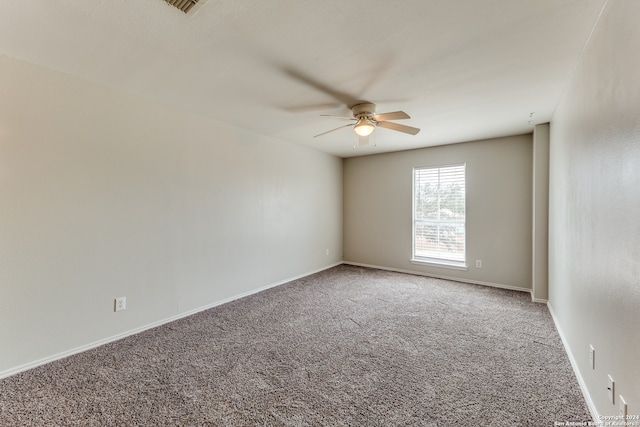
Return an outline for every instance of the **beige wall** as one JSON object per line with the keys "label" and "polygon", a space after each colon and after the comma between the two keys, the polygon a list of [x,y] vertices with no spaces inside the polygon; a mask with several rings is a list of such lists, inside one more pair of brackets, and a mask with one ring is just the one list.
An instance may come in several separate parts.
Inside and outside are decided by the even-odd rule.
{"label": "beige wall", "polygon": [[[620,393],[626,398],[630,413],[640,414],[640,80],[640,25],[640,2],[628,0],[610,0],[576,69],[567,92],[551,120],[549,298],[551,307],[597,412],[602,415],[617,415],[617,406],[607,402],[607,375],[611,374],[616,382],[616,398]],[[591,343],[596,349],[596,370],[591,370],[587,353]]]}
{"label": "beige wall", "polygon": [[[123,94],[81,80],[0,56],[0,348],[0,377],[33,362],[77,349],[208,305],[340,262],[342,245],[342,159],[258,135],[242,129]],[[113,313],[113,298],[126,295],[129,308],[122,312]]]}
{"label": "beige wall", "polygon": [[[344,261],[349,262],[460,279],[475,282],[527,289],[531,288],[532,230],[532,135],[517,136],[400,152],[344,159]],[[412,247],[412,171],[414,167],[446,165],[466,163],[467,221],[467,271],[418,265],[410,263]],[[483,267],[479,269],[475,267],[475,260],[481,260]]]}

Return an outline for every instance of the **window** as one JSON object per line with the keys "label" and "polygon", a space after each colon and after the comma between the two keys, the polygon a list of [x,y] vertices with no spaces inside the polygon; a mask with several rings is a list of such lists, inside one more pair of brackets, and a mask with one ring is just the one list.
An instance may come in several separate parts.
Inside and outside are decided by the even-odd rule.
{"label": "window", "polygon": [[444,265],[454,268],[466,268],[465,243],[465,164],[439,167],[415,168],[413,174],[413,253],[412,262],[419,263]]}

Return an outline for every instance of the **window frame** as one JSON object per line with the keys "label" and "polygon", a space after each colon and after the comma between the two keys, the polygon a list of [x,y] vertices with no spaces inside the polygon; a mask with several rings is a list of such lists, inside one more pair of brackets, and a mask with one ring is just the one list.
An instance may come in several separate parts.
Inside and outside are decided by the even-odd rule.
{"label": "window frame", "polygon": [[[440,267],[459,270],[467,270],[467,239],[466,190],[466,163],[457,163],[453,164],[414,167],[412,171],[412,255],[410,262],[415,264]],[[464,239],[463,260],[461,261],[437,257],[416,256],[416,226],[418,221],[416,217],[416,171],[437,169],[439,175],[441,169],[455,167],[463,167],[464,185],[465,190],[464,197],[464,220],[463,224],[464,230]]]}

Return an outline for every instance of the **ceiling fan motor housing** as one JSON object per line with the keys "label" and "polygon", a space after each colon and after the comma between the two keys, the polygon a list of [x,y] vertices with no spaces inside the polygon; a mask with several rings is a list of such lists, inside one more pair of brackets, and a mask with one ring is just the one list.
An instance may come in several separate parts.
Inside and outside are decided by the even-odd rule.
{"label": "ceiling fan motor housing", "polygon": [[375,110],[376,108],[375,104],[371,103],[361,103],[355,105],[351,108],[354,116],[359,119],[365,117],[369,117],[375,114]]}

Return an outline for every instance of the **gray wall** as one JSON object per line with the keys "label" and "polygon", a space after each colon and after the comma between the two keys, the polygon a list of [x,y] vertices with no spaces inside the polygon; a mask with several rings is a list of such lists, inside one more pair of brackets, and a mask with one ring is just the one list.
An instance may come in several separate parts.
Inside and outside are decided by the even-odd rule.
{"label": "gray wall", "polygon": [[[617,407],[607,401],[607,375],[611,374],[616,382],[616,398],[620,393],[626,398],[630,413],[640,414],[640,80],[640,25],[640,1],[616,0],[609,2],[576,69],[567,92],[553,116],[551,123],[550,184],[550,226],[549,303],[597,411],[603,415],[617,415]],[[596,349],[596,370],[590,369],[588,355],[589,343]]]}
{"label": "gray wall", "polygon": [[[342,243],[342,159],[289,144],[193,114],[159,105],[58,73],[0,56],[0,347],[0,377],[36,362],[91,345],[235,296],[341,262]],[[128,307],[124,312],[113,313],[113,298],[126,295]]]}
{"label": "gray wall", "polygon": [[[413,271],[436,276],[456,278],[474,282],[526,289],[531,289],[532,227],[532,134],[400,152],[344,159],[344,261],[353,263],[378,266],[404,271]],[[467,185],[467,271],[410,264],[412,239],[412,171],[414,167],[466,163]],[[483,267],[479,269],[475,267],[475,260],[482,260]]]}

